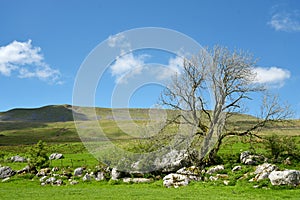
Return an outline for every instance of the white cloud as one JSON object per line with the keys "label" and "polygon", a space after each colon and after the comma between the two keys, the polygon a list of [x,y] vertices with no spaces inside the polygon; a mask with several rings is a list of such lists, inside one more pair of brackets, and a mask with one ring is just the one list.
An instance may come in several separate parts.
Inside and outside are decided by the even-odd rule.
{"label": "white cloud", "polygon": [[182,57],[178,56],[174,58],[170,58],[167,66],[159,73],[157,78],[160,80],[163,80],[168,79],[175,75],[176,74],[180,74],[183,67],[183,63],[184,61]]}
{"label": "white cloud", "polygon": [[129,77],[129,73],[128,75],[129,72],[131,77],[132,76],[141,73],[142,70],[145,64],[145,59],[150,56],[145,54],[137,56],[135,56],[131,53],[130,53],[123,56],[117,58],[113,65],[110,67],[112,75],[116,77],[116,83],[122,83],[126,82]]}
{"label": "white cloud", "polygon": [[275,67],[273,67],[267,68],[258,67],[253,69],[256,74],[256,79],[255,77],[254,83],[265,84],[266,84],[278,87],[282,87],[284,84],[285,80],[290,78],[291,75],[289,71],[281,68]]}
{"label": "white cloud", "polygon": [[0,46],[0,74],[7,76],[11,76],[15,72],[19,78],[37,78],[41,80],[46,81],[50,83],[63,83],[59,80],[61,75],[59,70],[53,69],[46,63],[44,61],[44,57],[41,53],[41,48],[32,46],[30,39],[26,42],[21,42],[15,41],[5,46]]}
{"label": "white cloud", "polygon": [[294,11],[289,12],[283,11],[274,13],[271,19],[268,23],[269,25],[277,31],[294,32],[300,31],[300,12],[298,10],[294,10]]}

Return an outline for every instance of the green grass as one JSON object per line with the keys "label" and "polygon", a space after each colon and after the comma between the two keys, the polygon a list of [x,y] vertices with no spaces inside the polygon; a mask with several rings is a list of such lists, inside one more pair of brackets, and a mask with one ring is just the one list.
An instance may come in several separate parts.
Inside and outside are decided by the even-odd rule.
{"label": "green grass", "polygon": [[150,184],[127,184],[111,185],[106,182],[80,183],[73,186],[69,185],[59,186],[40,186],[36,181],[26,181],[15,178],[6,183],[0,183],[0,194],[2,200],[19,199],[98,199],[220,199],[224,200],[239,199],[251,199],[255,200],[260,199],[270,199],[274,200],[279,199],[299,199],[300,194],[300,190],[298,189],[273,190],[260,188],[256,189],[251,186],[233,186],[215,185],[211,182],[207,183],[200,182],[196,183],[192,183],[188,186],[175,189],[173,188],[164,188],[162,185],[162,181],[157,181]]}

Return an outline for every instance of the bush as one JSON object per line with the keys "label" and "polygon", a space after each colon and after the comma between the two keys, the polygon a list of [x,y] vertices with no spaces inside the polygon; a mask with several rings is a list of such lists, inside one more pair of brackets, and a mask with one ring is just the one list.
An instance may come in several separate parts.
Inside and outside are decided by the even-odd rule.
{"label": "bush", "polygon": [[29,151],[29,159],[28,164],[30,168],[31,171],[35,171],[37,169],[48,167],[49,167],[49,158],[47,155],[47,150],[46,143],[42,141],[39,141],[36,145],[32,146]]}

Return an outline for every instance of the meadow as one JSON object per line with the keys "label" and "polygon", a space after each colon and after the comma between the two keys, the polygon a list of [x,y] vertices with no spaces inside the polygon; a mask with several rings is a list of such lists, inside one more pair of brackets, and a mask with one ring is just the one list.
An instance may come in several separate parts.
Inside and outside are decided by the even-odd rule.
{"label": "meadow", "polygon": [[[162,180],[156,180],[151,183],[143,184],[129,184],[120,182],[102,181],[81,182],[77,185],[45,186],[41,186],[37,177],[26,174],[13,176],[10,180],[4,183],[0,182],[0,199],[103,199],[217,199],[299,199],[300,193],[300,187],[280,186],[276,187],[266,182],[260,182],[258,188],[253,187],[256,183],[251,183],[247,180],[236,181],[235,184],[226,186],[222,181],[194,182],[185,187],[177,188],[165,188],[162,183]],[[76,131],[75,125],[73,121],[45,121],[0,121],[0,165],[5,166],[9,166],[16,170],[22,169],[28,163],[13,163],[8,160],[11,156],[18,155],[26,157],[31,146],[41,140],[47,142],[47,152],[50,154],[56,152],[64,154],[64,159],[60,160],[52,160],[49,167],[56,167],[72,170],[79,167],[93,168],[101,163],[85,148]],[[263,142],[252,138],[234,137],[230,137],[225,139],[219,154],[223,161],[225,166],[226,173],[231,174],[231,168],[237,164],[239,155],[242,151],[253,149],[258,153],[265,154],[269,154]],[[111,114],[109,109],[98,110],[98,114],[103,117],[98,121],[105,131],[108,138],[113,140],[116,145],[128,148],[136,143],[136,139],[124,134],[116,125],[114,121],[109,118]],[[269,136],[273,134],[292,137],[300,149],[300,120],[293,120],[286,123],[279,122],[270,126],[265,127],[259,134],[262,136]],[[242,117],[238,115],[232,118],[232,126],[238,129],[246,127],[254,123],[256,118],[246,115]],[[142,109],[130,110],[137,123],[144,124],[147,117],[146,111]],[[291,164],[287,166],[280,162],[276,164],[282,169],[287,168],[300,170],[300,164],[299,160],[293,160]],[[256,167],[250,166],[243,166],[246,171],[254,171]],[[127,123],[123,119],[122,123]],[[104,146],[106,141],[102,141]],[[236,179],[239,175],[234,175]]]}

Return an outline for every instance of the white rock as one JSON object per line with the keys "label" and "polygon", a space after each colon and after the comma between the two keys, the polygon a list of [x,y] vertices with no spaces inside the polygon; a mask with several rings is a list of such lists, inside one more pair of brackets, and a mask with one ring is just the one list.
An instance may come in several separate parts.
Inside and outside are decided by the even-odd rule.
{"label": "white rock", "polygon": [[235,166],[232,170],[232,172],[239,171],[243,168],[240,166]]}
{"label": "white rock", "polygon": [[83,177],[82,180],[85,181],[91,181],[91,174],[90,176],[87,172]]}
{"label": "white rock", "polygon": [[272,185],[289,185],[296,186],[300,184],[300,171],[296,170],[286,170],[284,171],[274,171],[270,173],[269,178],[271,182]]}
{"label": "white rock", "polygon": [[6,177],[8,178],[4,178],[2,181],[2,182],[6,182],[11,179],[10,178],[10,177]]}
{"label": "white rock", "polygon": [[222,165],[219,165],[212,167],[209,169],[208,170],[206,173],[208,174],[212,174],[218,172],[222,170],[224,170],[224,166]]}
{"label": "white rock", "polygon": [[122,178],[123,182],[128,183],[150,183],[151,181],[151,179],[143,178],[123,178],[123,180]]}
{"label": "white rock", "polygon": [[268,178],[269,174],[273,171],[279,169],[276,166],[268,163],[263,163],[265,164],[259,165],[257,166],[255,172],[253,173],[257,175],[255,176],[254,180],[258,181],[263,180]]}
{"label": "white rock", "polygon": [[188,177],[185,175],[172,173],[170,174],[169,174],[163,178],[163,184],[164,186],[169,188],[172,187],[177,188],[181,186],[185,186],[188,185],[189,181]]}
{"label": "white rock", "polygon": [[46,180],[47,176],[44,176],[39,179],[40,182],[44,182]]}
{"label": "white rock", "polygon": [[81,167],[77,168],[74,170],[74,176],[81,176],[83,173],[84,169]]}
{"label": "white rock", "polygon": [[59,153],[54,153],[49,156],[49,160],[60,159],[62,159],[64,157],[63,154]]}

